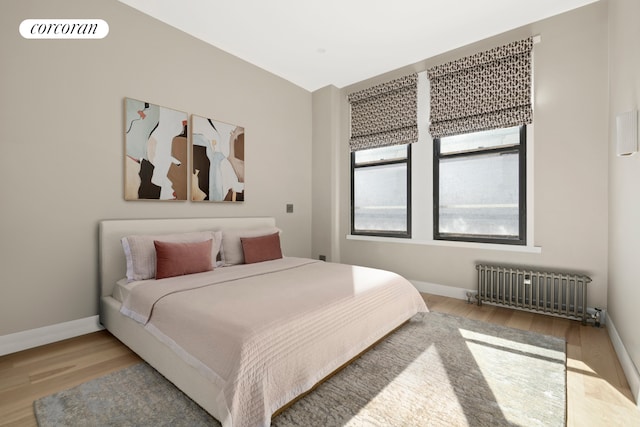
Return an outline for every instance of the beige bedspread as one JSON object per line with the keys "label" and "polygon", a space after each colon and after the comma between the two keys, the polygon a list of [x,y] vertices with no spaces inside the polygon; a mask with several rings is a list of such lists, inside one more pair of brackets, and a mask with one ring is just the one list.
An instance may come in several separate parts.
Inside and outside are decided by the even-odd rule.
{"label": "beige bedspread", "polygon": [[147,329],[170,346],[217,385],[220,394],[210,397],[222,403],[228,412],[220,420],[224,427],[268,426],[273,413],[416,313],[427,309],[420,295],[410,282],[395,273],[375,269],[287,257],[280,260],[217,269],[211,272],[141,283],[134,288],[123,304],[121,312],[145,324]]}

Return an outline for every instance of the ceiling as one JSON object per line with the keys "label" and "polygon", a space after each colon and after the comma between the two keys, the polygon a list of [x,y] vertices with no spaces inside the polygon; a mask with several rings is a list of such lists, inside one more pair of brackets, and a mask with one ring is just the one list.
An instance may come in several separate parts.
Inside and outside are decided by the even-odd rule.
{"label": "ceiling", "polygon": [[242,0],[120,0],[121,2],[310,91],[330,85],[340,88],[419,61],[488,37],[594,2],[599,0]]}

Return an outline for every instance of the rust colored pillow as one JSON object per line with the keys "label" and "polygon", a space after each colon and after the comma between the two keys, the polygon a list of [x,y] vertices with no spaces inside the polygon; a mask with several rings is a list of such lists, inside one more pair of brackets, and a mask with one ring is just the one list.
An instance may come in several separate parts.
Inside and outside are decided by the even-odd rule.
{"label": "rust colored pillow", "polygon": [[283,258],[280,244],[279,233],[276,233],[268,235],[248,238],[249,237],[242,237],[240,238],[243,250],[244,260],[246,264],[278,259]]}
{"label": "rust colored pillow", "polygon": [[212,239],[200,242],[192,242],[188,243],[180,242],[170,242],[154,241],[156,253],[156,279],[159,279],[213,270],[211,255],[212,245]]}

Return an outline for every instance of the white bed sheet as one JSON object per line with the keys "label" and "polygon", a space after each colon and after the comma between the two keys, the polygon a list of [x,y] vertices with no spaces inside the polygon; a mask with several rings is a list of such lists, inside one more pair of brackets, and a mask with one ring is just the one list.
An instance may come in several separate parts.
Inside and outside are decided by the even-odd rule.
{"label": "white bed sheet", "polygon": [[[117,281],[113,291],[112,297],[116,299],[117,301],[121,303],[126,300],[129,296],[133,288],[145,281],[130,281],[124,278],[118,281]],[[149,281],[155,282],[155,280],[146,280]]]}
{"label": "white bed sheet", "polygon": [[276,261],[217,269],[211,272],[141,283],[129,288],[121,312],[146,325],[146,329],[168,345],[188,363],[198,369],[215,384],[220,393],[212,397],[227,413],[217,416],[225,426],[269,426],[271,415],[279,408],[310,388],[324,377],[361,352],[378,339],[418,312],[427,310],[419,293],[405,278],[386,271],[296,258],[286,258]]}

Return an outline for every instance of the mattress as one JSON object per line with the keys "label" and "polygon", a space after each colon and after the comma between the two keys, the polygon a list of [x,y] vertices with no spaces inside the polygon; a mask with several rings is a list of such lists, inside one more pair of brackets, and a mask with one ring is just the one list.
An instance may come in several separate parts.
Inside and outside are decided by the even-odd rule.
{"label": "mattress", "polygon": [[137,321],[215,384],[218,392],[211,396],[224,411],[218,417],[224,426],[268,426],[273,413],[415,314],[427,309],[418,291],[405,278],[391,272],[369,268],[322,262],[308,259],[287,257],[279,260],[221,268],[208,272],[167,279],[138,282],[133,286],[122,283],[115,287],[123,300],[121,313]]}

